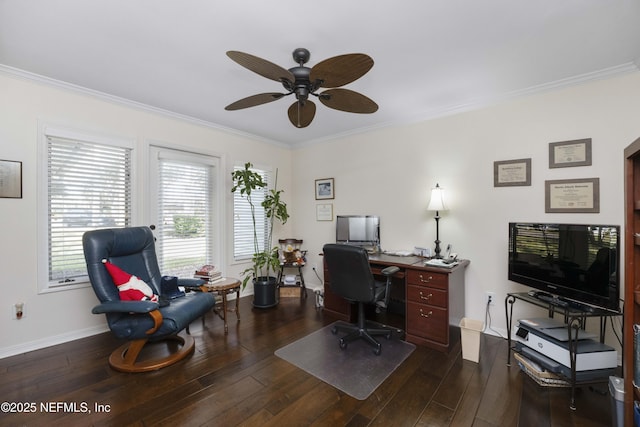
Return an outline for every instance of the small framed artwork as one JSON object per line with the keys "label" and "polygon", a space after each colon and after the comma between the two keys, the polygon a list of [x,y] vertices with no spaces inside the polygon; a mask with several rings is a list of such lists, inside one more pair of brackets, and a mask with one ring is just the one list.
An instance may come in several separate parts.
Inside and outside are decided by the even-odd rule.
{"label": "small framed artwork", "polygon": [[331,203],[327,203],[329,204],[320,204],[316,205],[316,220],[319,221],[332,221],[333,219],[333,207]]}
{"label": "small framed artwork", "polygon": [[16,161],[0,160],[0,198],[22,198],[22,162]]}
{"label": "small framed artwork", "polygon": [[580,179],[550,180],[545,181],[545,213],[599,213],[599,178],[586,178]]}
{"label": "small framed artwork", "polygon": [[334,180],[333,178],[327,178],[323,179],[319,179],[315,180],[315,199],[317,200],[330,199],[334,199],[335,195]]}
{"label": "small framed artwork", "polygon": [[558,168],[584,166],[588,166],[592,165],[592,140],[590,139],[584,139],[550,143],[549,146],[549,168]]}
{"label": "small framed artwork", "polygon": [[494,161],[494,187],[525,186],[531,186],[531,158],[527,158],[525,159],[521,159],[501,161]]}

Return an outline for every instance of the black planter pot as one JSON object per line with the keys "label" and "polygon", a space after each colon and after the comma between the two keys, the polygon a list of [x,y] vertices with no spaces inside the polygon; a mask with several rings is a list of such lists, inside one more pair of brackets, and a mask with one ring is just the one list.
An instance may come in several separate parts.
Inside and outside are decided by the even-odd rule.
{"label": "black planter pot", "polygon": [[276,278],[274,277],[259,277],[253,280],[254,290],[254,295],[253,306],[257,308],[267,308],[275,306],[278,304],[278,296]]}

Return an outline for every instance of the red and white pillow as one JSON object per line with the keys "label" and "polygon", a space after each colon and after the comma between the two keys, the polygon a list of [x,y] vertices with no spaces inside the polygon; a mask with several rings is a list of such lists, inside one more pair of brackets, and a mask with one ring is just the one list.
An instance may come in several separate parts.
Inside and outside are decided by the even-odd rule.
{"label": "red and white pillow", "polygon": [[130,274],[105,259],[102,260],[102,261],[113,280],[119,291],[120,300],[137,301],[144,301],[146,300],[156,302],[158,301],[158,295],[154,294],[150,286],[137,277]]}

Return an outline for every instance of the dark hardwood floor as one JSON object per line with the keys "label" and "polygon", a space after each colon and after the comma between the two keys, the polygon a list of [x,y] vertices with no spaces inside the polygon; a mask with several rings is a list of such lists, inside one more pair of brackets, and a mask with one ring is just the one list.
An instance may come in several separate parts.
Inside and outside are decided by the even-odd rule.
{"label": "dark hardwood floor", "polygon": [[569,410],[569,389],[539,387],[514,365],[510,368],[506,366],[507,342],[494,336],[482,335],[480,364],[462,360],[459,341],[449,354],[419,347],[366,401],[358,401],[275,356],[273,351],[335,321],[314,308],[314,297],[304,300],[284,297],[275,309],[252,309],[250,297],[241,298],[241,320],[238,324],[231,313],[229,334],[225,336],[222,321],[212,314],[207,315],[205,325],[195,321],[190,330],[196,341],[196,351],[189,359],[159,371],[141,374],[120,374],[108,366],[107,357],[119,342],[107,333],[0,360],[0,401],[13,403],[13,409],[22,409],[22,414],[0,412],[0,426],[64,425],[69,426],[155,426],[159,425],[182,426],[265,426],[391,426],[606,426],[611,424],[610,398],[605,384],[598,390],[578,389],[576,402],[577,410]]}

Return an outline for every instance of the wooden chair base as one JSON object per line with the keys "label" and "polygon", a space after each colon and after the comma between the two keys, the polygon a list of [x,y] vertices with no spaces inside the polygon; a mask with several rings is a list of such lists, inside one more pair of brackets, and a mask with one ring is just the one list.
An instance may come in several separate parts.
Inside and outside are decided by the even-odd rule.
{"label": "wooden chair base", "polygon": [[183,336],[173,335],[157,343],[168,341],[176,341],[181,348],[167,356],[153,359],[137,361],[143,349],[148,342],[148,339],[142,339],[129,342],[116,349],[109,357],[109,363],[112,368],[118,371],[125,372],[145,372],[157,370],[173,364],[183,359],[192,354],[195,348],[195,340],[189,335]]}

